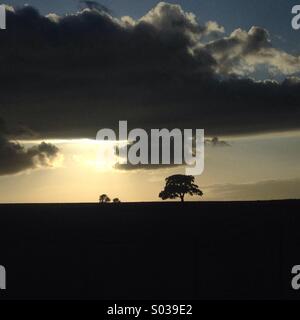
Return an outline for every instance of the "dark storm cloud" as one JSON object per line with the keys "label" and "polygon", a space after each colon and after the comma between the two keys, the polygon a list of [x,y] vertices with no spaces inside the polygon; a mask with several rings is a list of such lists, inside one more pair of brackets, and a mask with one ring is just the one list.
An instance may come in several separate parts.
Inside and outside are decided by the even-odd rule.
{"label": "dark storm cloud", "polygon": [[238,29],[229,36],[224,36],[207,43],[201,42],[203,38],[224,33],[223,28],[213,21],[200,26],[193,14],[184,12],[180,6],[161,3],[137,21],[129,17],[115,18],[105,11],[86,9],[77,14],[60,17],[52,13],[47,17],[41,16],[32,6],[7,12],[7,30],[0,32],[0,92],[0,114],[13,123],[22,122],[44,137],[94,137],[99,129],[105,127],[116,128],[119,120],[127,120],[130,127],[155,128],[204,128],[209,135],[238,134],[297,129],[299,124],[300,83],[296,80],[280,83],[269,81],[258,82],[236,76],[246,74],[262,63],[287,74],[299,72],[299,58],[272,48],[267,32],[260,28],[253,28],[248,32]]}
{"label": "dark storm cloud", "polygon": [[27,149],[19,143],[9,140],[8,135],[13,132],[7,128],[3,120],[0,117],[0,176],[14,174],[22,172],[31,169],[50,167],[52,166],[59,153],[59,149],[55,146],[51,144],[43,142]]}

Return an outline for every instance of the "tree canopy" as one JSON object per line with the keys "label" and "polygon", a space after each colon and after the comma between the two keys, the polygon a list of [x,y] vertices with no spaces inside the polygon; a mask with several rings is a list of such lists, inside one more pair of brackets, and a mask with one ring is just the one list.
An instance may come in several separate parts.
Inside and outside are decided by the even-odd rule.
{"label": "tree canopy", "polygon": [[166,184],[164,190],[160,192],[159,197],[163,200],[180,198],[183,203],[184,199],[184,198],[186,194],[188,194],[192,196],[195,195],[201,196],[204,194],[194,182],[195,180],[194,176],[180,175],[174,175],[172,176],[168,177],[164,180],[166,180]]}
{"label": "tree canopy", "polygon": [[100,203],[108,203],[112,200],[105,194],[101,194],[103,195],[100,195],[99,200]]}

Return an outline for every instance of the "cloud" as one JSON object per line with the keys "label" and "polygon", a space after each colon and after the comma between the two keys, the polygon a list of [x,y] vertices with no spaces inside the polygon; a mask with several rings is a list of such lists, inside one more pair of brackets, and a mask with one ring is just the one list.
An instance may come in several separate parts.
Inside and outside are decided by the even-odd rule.
{"label": "cloud", "polygon": [[300,57],[291,55],[281,50],[273,48],[271,42],[269,33],[266,29],[254,26],[248,31],[237,29],[230,34],[230,36],[214,41],[213,41],[206,45],[206,49],[210,51],[212,55],[218,62],[218,72],[222,74],[230,74],[232,73],[240,75],[250,74],[254,72],[259,65],[264,65],[268,67],[270,71],[277,72],[287,75],[294,74],[300,72]]}
{"label": "cloud", "polygon": [[231,145],[228,142],[221,140],[217,137],[213,137],[212,139],[205,139],[205,146],[220,147],[228,147]]}
{"label": "cloud", "polygon": [[210,36],[212,39],[220,37],[225,33],[225,28],[217,23],[216,21],[209,21],[205,23],[205,30],[204,35],[206,36]]}
{"label": "cloud", "polygon": [[9,131],[6,127],[4,122],[0,117],[0,176],[5,175],[16,174],[25,171],[38,168],[43,168],[52,167],[57,159],[59,155],[59,149],[54,145],[43,142],[40,144],[27,149],[23,146],[17,142],[14,142],[8,139],[7,135]]}
{"label": "cloud", "polygon": [[[122,170],[151,170],[164,169],[180,167],[186,165],[183,160],[183,164],[176,164],[174,157],[174,139],[171,139],[170,148],[170,164],[166,164],[152,165],[151,162],[151,145],[152,144],[148,143],[148,164],[141,164],[133,165],[129,163],[126,164],[120,163],[115,164],[115,169]],[[217,137],[213,137],[212,139],[205,139],[205,147],[229,147],[231,146],[227,141],[221,140]],[[195,157],[196,156],[195,147],[195,142],[193,142],[193,145],[189,152]],[[162,144],[161,141],[158,147],[160,156],[161,158],[162,152]],[[127,146],[127,151],[134,144],[130,142]],[[181,152],[184,161],[184,144]],[[119,146],[117,150],[123,149],[125,147]],[[123,159],[119,157],[119,161],[122,162]]]}
{"label": "cloud", "polygon": [[163,2],[160,2],[143,17],[139,20],[139,24],[145,23],[152,26],[157,30],[169,36],[173,34],[179,34],[184,35],[188,38],[190,38],[191,42],[196,41],[199,36],[205,31],[205,27],[201,26],[197,23],[196,16],[192,13],[183,11],[180,5],[171,4]]}
{"label": "cloud", "polygon": [[[163,143],[160,139],[160,144],[154,144],[154,142],[148,141],[147,158],[147,163],[143,164],[141,163],[133,165],[129,162],[128,158],[128,153],[130,149],[137,141],[137,140],[133,142],[129,143],[125,146],[117,146],[117,162],[114,166],[115,170],[128,171],[151,170],[160,170],[174,168],[178,167],[185,166],[185,163],[181,164],[175,163],[174,143],[174,139],[172,137],[170,140],[170,147],[166,150],[170,150],[170,160],[168,164],[162,164]],[[159,164],[151,164],[152,147],[157,148],[159,155]],[[127,155],[126,159],[119,155],[121,155],[122,149]],[[184,149],[182,149],[182,157],[184,161]],[[127,163],[124,163],[124,159],[128,161]],[[137,151],[137,155],[141,154]]]}
{"label": "cloud", "polygon": [[207,196],[215,199],[224,200],[263,200],[286,199],[300,199],[300,178],[294,178],[296,179],[284,180],[275,180],[261,181],[252,183],[238,184],[226,184],[209,186],[205,188],[210,196]]}
{"label": "cloud", "polygon": [[[98,130],[105,127],[116,128],[119,120],[127,119],[130,127],[155,128],[204,128],[207,135],[214,136],[229,134],[242,134],[299,129],[299,120],[300,83],[288,80],[279,83],[275,81],[256,81],[246,77],[263,63],[273,70],[289,74],[298,71],[299,57],[272,47],[268,31],[255,26],[248,32],[238,29],[228,36],[224,34],[224,29],[215,22],[200,24],[194,14],[184,11],[180,5],[160,3],[139,19],[125,17],[118,19],[106,11],[86,9],[75,14],[60,17],[53,13],[44,18],[36,9],[28,6],[7,12],[7,30],[0,34],[1,77],[0,82],[0,115],[5,116],[13,125],[21,121],[43,137],[73,138],[80,137],[94,137]],[[210,35],[213,40],[206,42]]]}
{"label": "cloud", "polygon": [[122,171],[131,171],[150,170],[163,170],[175,168],[182,166],[184,165],[168,164],[159,164],[155,165],[151,164],[141,164],[133,165],[129,163],[125,164],[118,163],[114,165],[114,169]]}
{"label": "cloud", "polygon": [[87,8],[91,10],[95,10],[102,11],[107,13],[111,13],[111,11],[105,6],[96,1],[94,1],[80,0],[79,3],[81,9]]}

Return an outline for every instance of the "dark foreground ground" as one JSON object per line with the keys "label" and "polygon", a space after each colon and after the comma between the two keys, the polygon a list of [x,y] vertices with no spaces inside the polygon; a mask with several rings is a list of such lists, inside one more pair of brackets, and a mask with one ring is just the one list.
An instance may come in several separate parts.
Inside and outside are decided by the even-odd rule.
{"label": "dark foreground ground", "polygon": [[291,287],[291,267],[300,263],[300,201],[279,201],[273,202],[213,203],[151,203],[108,205],[89,204],[73,205],[0,205],[0,265],[6,266],[7,276],[7,291],[0,290],[0,299],[13,298],[37,298],[132,299],[275,299],[300,298],[300,291],[294,291]]}

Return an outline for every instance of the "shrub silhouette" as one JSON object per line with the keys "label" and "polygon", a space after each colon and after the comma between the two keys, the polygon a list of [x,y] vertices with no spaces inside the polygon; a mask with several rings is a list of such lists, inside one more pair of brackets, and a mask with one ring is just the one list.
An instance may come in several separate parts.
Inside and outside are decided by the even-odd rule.
{"label": "shrub silhouette", "polygon": [[108,203],[112,200],[105,194],[101,194],[103,195],[100,195],[99,200],[100,203]]}
{"label": "shrub silhouette", "polygon": [[188,194],[192,196],[195,195],[201,196],[204,194],[194,182],[195,178],[193,176],[181,175],[174,175],[172,176],[168,177],[164,180],[166,180],[166,184],[164,190],[160,192],[159,197],[163,200],[180,198],[182,203],[183,201],[184,203],[184,198],[186,194]]}
{"label": "shrub silhouette", "polygon": [[113,201],[113,203],[121,203],[120,199],[118,198],[114,198]]}

